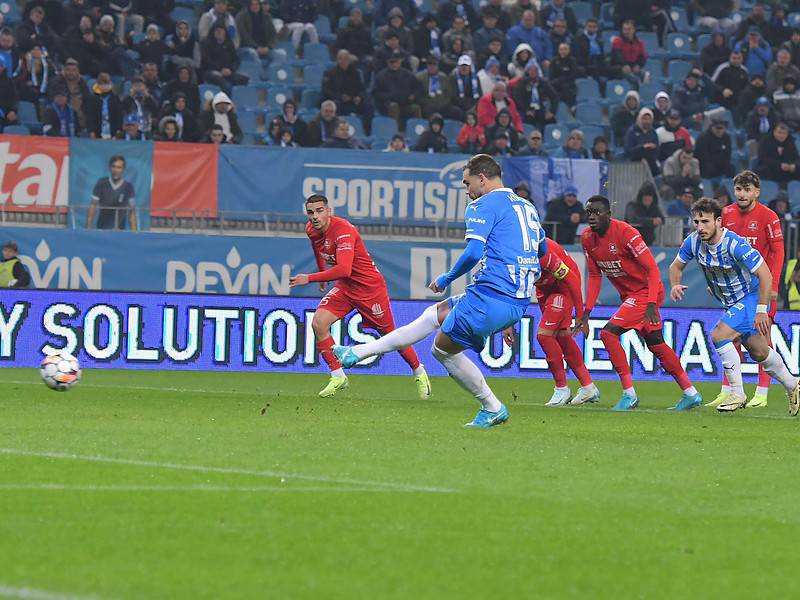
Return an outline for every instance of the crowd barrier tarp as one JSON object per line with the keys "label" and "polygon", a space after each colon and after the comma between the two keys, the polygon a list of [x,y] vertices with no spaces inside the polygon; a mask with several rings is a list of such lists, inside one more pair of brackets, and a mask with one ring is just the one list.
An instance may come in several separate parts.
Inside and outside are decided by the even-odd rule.
{"label": "crowd barrier tarp", "polygon": [[[318,359],[311,322],[317,299],[248,296],[15,290],[0,290],[0,365],[8,367],[36,367],[44,356],[62,350],[77,355],[84,369],[105,368],[181,370],[197,370],[302,373],[324,373],[328,370]],[[720,381],[721,370],[708,333],[722,311],[706,309],[664,309],[664,339],[674,347],[693,381]],[[516,327],[520,338],[515,348],[506,347],[497,333],[477,359],[480,367],[487,375],[509,377],[550,377],[543,353],[535,338],[540,314],[532,307]],[[613,309],[598,308],[589,323],[589,335],[579,338],[586,364],[595,379],[617,378],[599,335]],[[800,358],[800,314],[778,313],[773,332],[775,347],[796,375]],[[632,365],[634,380],[671,380],[633,331],[623,335],[623,344]],[[396,352],[382,357],[372,357],[350,373],[408,375],[409,369]],[[352,314],[331,331],[337,343],[361,343],[373,338],[376,333],[363,328],[360,315]],[[391,307],[399,326],[416,318],[428,304],[423,301],[395,301]],[[431,375],[446,375],[443,367],[429,355],[431,338],[415,345]],[[746,375],[757,372],[757,364],[744,364]],[[524,386],[517,393],[525,396]],[[676,400],[680,391],[674,386]]]}
{"label": "crowd barrier tarp", "polygon": [[10,135],[0,135],[0,204],[4,210],[34,212],[54,212],[67,207],[69,198],[70,166],[69,141],[65,139]]}
{"label": "crowd barrier tarp", "polygon": [[[289,289],[289,278],[292,273],[317,271],[309,243],[305,236],[279,237],[213,236],[144,232],[81,230],[17,227],[0,227],[0,239],[18,241],[23,263],[31,271],[34,288],[130,291],[278,295],[316,295],[319,291],[312,285]],[[427,287],[434,278],[450,269],[457,261],[464,247],[462,241],[452,243],[366,239],[366,246],[386,280],[391,297],[405,299],[437,299]],[[685,270],[684,281],[689,287],[683,306],[714,307],[716,302],[706,291],[707,285],[697,266],[691,265]],[[660,268],[665,287],[669,286],[667,268],[677,253],[677,248],[652,248]],[[619,295],[605,278],[598,302],[610,305],[619,305]],[[583,272],[585,281],[585,257],[578,246],[566,247]],[[455,294],[463,291],[467,281],[462,278],[451,285],[449,293]]]}
{"label": "crowd barrier tarp", "polygon": [[199,213],[209,216],[216,216],[218,201],[218,153],[215,145],[157,142],[154,144],[153,161],[153,174],[151,204],[153,216],[188,216]]}

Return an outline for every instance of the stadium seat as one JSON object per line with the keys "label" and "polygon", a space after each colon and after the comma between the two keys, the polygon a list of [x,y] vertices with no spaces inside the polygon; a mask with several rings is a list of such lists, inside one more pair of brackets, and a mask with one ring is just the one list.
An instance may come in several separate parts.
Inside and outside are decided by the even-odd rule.
{"label": "stadium seat", "polygon": [[303,79],[305,86],[318,89],[321,88],[322,79],[326,69],[326,64],[309,64],[304,67],[303,72]]}
{"label": "stadium seat", "polygon": [[280,108],[286,100],[293,97],[291,90],[285,86],[275,86],[268,89],[267,96],[267,108]]}
{"label": "stadium seat", "polygon": [[559,102],[558,107],[556,113],[556,118],[557,122],[562,123],[574,122],[575,120],[568,106],[563,102]]}
{"label": "stadium seat", "polygon": [[294,77],[293,67],[281,64],[274,64],[269,66],[267,73],[267,80],[272,83],[287,85],[292,84]]}
{"label": "stadium seat", "polygon": [[239,73],[246,75],[249,79],[249,85],[255,85],[261,82],[262,80],[263,69],[261,63],[257,63],[248,61],[241,61],[238,70]]}
{"label": "stadium seat", "polygon": [[771,201],[776,197],[780,190],[779,184],[775,181],[762,179],[761,182],[761,203],[767,204]]}
{"label": "stadium seat", "polygon": [[327,63],[331,60],[330,53],[328,46],[322,43],[307,43],[304,47],[304,61],[306,64],[323,63]]}
{"label": "stadium seat", "polygon": [[655,81],[649,81],[649,82],[642,84],[639,89],[640,99],[642,106],[651,105],[653,104],[656,94],[661,91],[665,91],[665,87],[661,82]]}
{"label": "stadium seat", "polygon": [[597,125],[582,125],[579,129],[583,132],[585,140],[585,146],[590,150],[595,138],[599,136],[604,136],[608,142],[610,140],[604,127]]}
{"label": "stadium seat", "polygon": [[262,103],[261,102],[259,91],[256,87],[248,86],[237,86],[233,88],[232,95],[232,100],[237,108],[238,109],[256,110],[260,108]]}
{"label": "stadium seat", "polygon": [[612,29],[602,31],[601,36],[603,41],[606,54],[610,55],[613,38],[619,35],[617,31]]}
{"label": "stadium seat", "polygon": [[3,128],[3,133],[7,135],[30,135],[30,130],[27,126],[23,125],[9,125]]}
{"label": "stadium seat", "polygon": [[648,56],[653,57],[660,57],[665,55],[665,50],[659,46],[657,34],[655,32],[645,31],[640,31],[635,34],[644,43]]}
{"label": "stadium seat", "polygon": [[191,8],[178,6],[172,11],[170,15],[172,19],[177,23],[179,21],[186,21],[190,26],[192,30],[195,30],[198,23],[198,18],[195,13]]}
{"label": "stadium seat", "polygon": [[384,138],[391,139],[392,136],[397,133],[398,127],[395,120],[387,116],[378,115],[373,118],[372,125],[372,135],[377,138]]}
{"label": "stadium seat", "polygon": [[361,140],[365,137],[365,133],[360,118],[355,115],[345,115],[339,117],[346,121],[350,124],[351,128],[350,133],[355,136]]}
{"label": "stadium seat", "polygon": [[626,80],[608,80],[606,87],[606,97],[605,104],[609,106],[615,106],[623,103],[626,94],[631,88],[630,83]]}
{"label": "stadium seat", "polygon": [[800,27],[800,13],[794,12],[787,15],[787,19],[790,27],[795,28]]}
{"label": "stadium seat", "polygon": [[668,65],[668,80],[675,84],[677,84],[683,81],[690,70],[692,65],[687,60],[671,60]]}
{"label": "stadium seat", "polygon": [[407,144],[410,146],[416,143],[417,139],[428,127],[428,119],[412,118],[406,122],[406,136]]}
{"label": "stadium seat", "polygon": [[687,12],[684,7],[673,7],[670,12],[670,15],[675,25],[678,32],[688,33],[692,31],[692,27],[689,23]]}
{"label": "stadium seat", "polygon": [[301,108],[306,109],[314,110],[318,109],[321,102],[321,98],[320,91],[316,89],[305,89],[301,95]]}
{"label": "stadium seat", "polygon": [[14,0],[5,0],[0,3],[0,15],[2,15],[4,21],[9,24],[19,22],[21,18],[17,8],[17,2]]}
{"label": "stadium seat", "polygon": [[451,145],[455,145],[458,135],[463,125],[464,124],[460,121],[452,119],[445,119],[444,123],[443,132],[448,141]]}
{"label": "stadium seat", "polygon": [[566,141],[568,134],[568,130],[566,126],[559,124],[547,124],[543,134],[544,146],[551,148],[555,148],[563,146]]}
{"label": "stadium seat", "polygon": [[650,74],[650,79],[658,81],[664,81],[665,79],[662,59],[658,58],[648,58],[648,60],[646,61],[644,69]]}
{"label": "stadium seat", "polygon": [[319,16],[315,22],[315,27],[317,31],[320,41],[325,44],[335,41],[336,37],[332,33],[329,19],[324,16]]}
{"label": "stadium seat", "polygon": [[600,96],[600,91],[596,80],[592,78],[580,78],[576,80],[577,92],[577,99],[578,103],[583,102],[592,102],[597,101]]}
{"label": "stadium seat", "polygon": [[19,121],[25,124],[38,122],[38,119],[36,107],[32,102],[26,101],[20,101],[17,108],[17,113]]}
{"label": "stadium seat", "polygon": [[255,112],[245,111],[238,111],[237,114],[238,123],[244,133],[255,133],[257,130],[257,120]]}
{"label": "stadium seat", "polygon": [[800,212],[800,181],[790,181],[787,189],[790,202],[790,209],[793,214]]}
{"label": "stadium seat", "polygon": [[221,90],[218,86],[211,84],[200,84],[199,88],[201,103],[202,104],[210,100]]}
{"label": "stadium seat", "polygon": [[583,103],[578,105],[576,115],[577,121],[583,124],[600,125],[603,121],[603,117],[602,108],[600,103],[594,102],[596,103]]}
{"label": "stadium seat", "polygon": [[606,30],[614,27],[614,2],[606,2],[601,5],[600,10],[600,19],[602,23],[602,29]]}
{"label": "stadium seat", "polygon": [[579,1],[571,2],[569,6],[571,7],[573,11],[578,22],[585,24],[586,20],[593,16],[593,11],[591,3],[587,2]]}
{"label": "stadium seat", "polygon": [[707,45],[712,42],[712,35],[707,33],[703,33],[698,35],[696,41],[696,47],[698,53]]}
{"label": "stadium seat", "polygon": [[690,58],[696,54],[691,47],[691,41],[688,35],[684,33],[671,33],[667,35],[666,46],[666,50],[670,58]]}
{"label": "stadium seat", "polygon": [[373,138],[370,146],[373,151],[381,151],[385,149],[389,144],[392,138]]}

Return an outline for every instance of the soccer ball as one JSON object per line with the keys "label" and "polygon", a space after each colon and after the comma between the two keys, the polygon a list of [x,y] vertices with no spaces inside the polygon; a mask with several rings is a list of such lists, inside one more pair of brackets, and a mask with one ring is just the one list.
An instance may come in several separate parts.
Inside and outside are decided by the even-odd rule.
{"label": "soccer ball", "polygon": [[50,388],[57,391],[67,391],[80,381],[81,371],[77,359],[73,356],[65,352],[60,352],[45,357],[41,363],[40,368],[40,374],[45,385]]}

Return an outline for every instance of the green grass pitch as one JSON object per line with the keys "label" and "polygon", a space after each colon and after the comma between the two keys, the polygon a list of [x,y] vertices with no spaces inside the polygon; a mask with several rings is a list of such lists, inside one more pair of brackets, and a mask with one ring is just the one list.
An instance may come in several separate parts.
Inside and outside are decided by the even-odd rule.
{"label": "green grass pitch", "polygon": [[[773,386],[768,407],[721,416],[708,407],[680,415],[663,410],[677,400],[677,387],[665,382],[638,382],[642,409],[625,415],[607,411],[618,395],[618,382],[601,382],[602,407],[543,408],[552,388],[549,379],[491,379],[491,383],[512,414],[507,425],[479,432],[461,427],[473,416],[477,405],[449,379],[433,379],[434,399],[418,401],[410,377],[351,376],[351,389],[330,400],[316,397],[326,378],[319,375],[87,371],[79,387],[63,395],[45,389],[34,370],[0,370],[2,395],[0,469],[0,597],[94,599],[419,598],[792,598],[800,594],[794,547],[800,537],[798,462],[799,421],[788,418],[784,393]],[[718,386],[699,386],[710,399]]]}

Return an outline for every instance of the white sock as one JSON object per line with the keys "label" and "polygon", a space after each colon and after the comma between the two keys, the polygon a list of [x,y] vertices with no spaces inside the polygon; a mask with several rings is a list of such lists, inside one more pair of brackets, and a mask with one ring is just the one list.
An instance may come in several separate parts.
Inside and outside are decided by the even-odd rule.
{"label": "white sock", "polygon": [[693,386],[691,386],[683,391],[686,395],[690,396],[694,396],[698,393],[697,389]]}
{"label": "white sock", "polygon": [[557,385],[554,389],[554,390],[559,391],[569,391],[569,387],[567,386],[561,387],[557,387]]}
{"label": "white sock", "polygon": [[331,376],[334,377],[344,377],[345,375],[345,371],[341,368],[339,368],[332,371],[331,372]]}
{"label": "white sock", "polygon": [[588,393],[592,393],[597,390],[597,386],[593,383],[587,386],[582,386],[581,389]]}
{"label": "white sock", "polygon": [[781,383],[787,391],[793,391],[797,383],[797,379],[789,371],[780,355],[774,349],[770,348],[766,359],[760,363],[764,370]]}
{"label": "white sock", "polygon": [[383,354],[404,348],[426,338],[440,327],[438,319],[438,305],[431,305],[415,320],[373,341],[353,347],[353,351],[360,360],[371,356]]}
{"label": "white sock", "polygon": [[466,356],[462,353],[452,354],[442,351],[434,344],[432,348],[432,353],[436,359],[440,361],[454,380],[465,390],[474,396],[485,410],[492,412],[498,412],[502,405],[490,389],[478,367]]}
{"label": "white sock", "polygon": [[417,368],[413,370],[413,374],[416,376],[423,375],[421,374],[425,373],[424,367],[421,363]]}
{"label": "white sock", "polygon": [[725,393],[729,393],[732,391],[730,385],[725,384],[721,386],[721,392]]}
{"label": "white sock", "polygon": [[631,388],[623,389],[623,393],[635,398],[637,397],[637,395],[634,388],[632,386]]}
{"label": "white sock", "polygon": [[741,368],[741,358],[738,351],[733,343],[726,343],[716,349],[721,359],[722,365],[728,380],[731,392],[744,396]]}
{"label": "white sock", "polygon": [[762,395],[767,396],[769,388],[767,387],[758,386],[755,393],[758,395]]}

